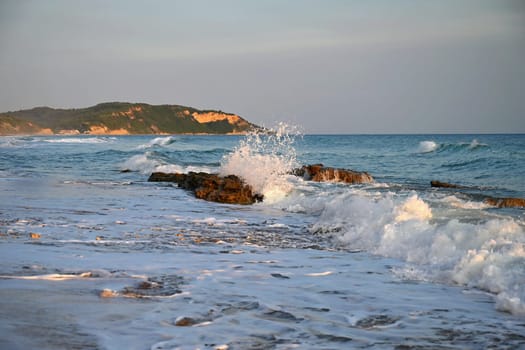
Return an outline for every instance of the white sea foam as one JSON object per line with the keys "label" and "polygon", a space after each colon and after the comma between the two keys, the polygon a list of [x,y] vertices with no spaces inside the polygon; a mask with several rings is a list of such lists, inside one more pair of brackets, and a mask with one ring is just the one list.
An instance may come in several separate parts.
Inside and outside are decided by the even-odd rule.
{"label": "white sea foam", "polygon": [[233,174],[238,176],[251,185],[255,192],[265,195],[265,203],[272,203],[283,199],[293,188],[288,175],[293,168],[297,166],[296,153],[294,146],[295,139],[299,134],[295,127],[280,122],[277,127],[268,133],[253,132],[247,135],[240,143],[233,152],[223,157],[220,170],[220,175],[228,175]]}
{"label": "white sea foam", "polygon": [[419,153],[429,153],[435,151],[440,146],[434,141],[422,141],[419,143],[418,152]]}
{"label": "white sea foam", "polygon": [[13,137],[3,137],[1,138],[0,139],[0,146],[1,148],[18,147],[22,146],[25,142],[17,138]]}
{"label": "white sea foam", "polygon": [[85,272],[77,274],[61,274],[57,273],[51,274],[36,275],[28,276],[0,276],[0,278],[7,279],[35,280],[59,281],[70,280],[90,278],[101,277],[101,275],[99,274],[88,271],[89,272]]}
{"label": "white sea foam", "polygon": [[484,202],[478,201],[469,201],[463,200],[453,195],[452,196],[448,196],[443,198],[442,201],[446,203],[455,208],[468,209],[476,210],[489,208],[492,207],[488,204]]}
{"label": "white sea foam", "polygon": [[365,250],[378,255],[400,259],[408,263],[406,270],[397,272],[404,277],[460,284],[488,291],[495,294],[497,308],[517,314],[525,314],[525,232],[522,226],[512,219],[492,219],[475,223],[466,223],[455,220],[449,220],[444,223],[434,222],[431,207],[416,194],[402,198],[388,194],[378,199],[362,196],[350,191],[335,197],[327,203],[317,223],[312,226],[311,231],[331,235],[337,244],[353,249]]}

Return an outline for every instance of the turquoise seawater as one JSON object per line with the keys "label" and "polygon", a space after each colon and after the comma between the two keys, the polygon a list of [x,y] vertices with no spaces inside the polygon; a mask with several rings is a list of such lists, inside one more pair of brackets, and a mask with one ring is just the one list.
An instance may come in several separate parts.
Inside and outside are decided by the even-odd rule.
{"label": "turquoise seawater", "polygon": [[[483,201],[488,197],[525,197],[525,135],[297,135],[281,125],[275,134],[242,136],[0,136],[0,348],[204,349],[381,348],[512,349],[525,347],[525,208],[494,208]],[[202,202],[173,184],[146,182],[152,171],[177,172],[201,171],[238,174],[265,196],[265,201],[249,207]],[[288,174],[294,167],[315,163],[367,172],[376,180],[370,184],[312,183]],[[462,185],[461,189],[431,188],[431,179]]]}

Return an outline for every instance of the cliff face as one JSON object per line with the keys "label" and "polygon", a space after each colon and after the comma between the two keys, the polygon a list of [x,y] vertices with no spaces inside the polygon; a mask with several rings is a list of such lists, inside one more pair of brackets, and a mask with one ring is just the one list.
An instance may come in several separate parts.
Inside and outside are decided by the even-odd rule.
{"label": "cliff face", "polygon": [[48,128],[43,128],[31,122],[27,121],[8,115],[0,115],[0,135],[5,135],[28,134],[37,134],[48,135],[53,134],[52,130]]}
{"label": "cliff face", "polygon": [[237,115],[219,111],[199,110],[189,107],[174,105],[152,105],[140,103],[123,103],[116,102],[100,104],[92,107],[81,109],[57,109],[42,107],[14,112],[0,113],[0,135],[33,134],[85,134],[108,135],[147,134],[178,134],[182,133],[213,134],[243,134],[250,130],[260,128]]}

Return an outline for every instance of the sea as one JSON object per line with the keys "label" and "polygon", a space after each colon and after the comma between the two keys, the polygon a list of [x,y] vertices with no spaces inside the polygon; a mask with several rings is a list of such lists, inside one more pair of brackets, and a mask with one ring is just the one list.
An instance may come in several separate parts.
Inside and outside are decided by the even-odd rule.
{"label": "sea", "polygon": [[[272,132],[243,135],[51,136],[0,136],[0,349],[381,349],[525,349],[525,208],[496,208],[485,203],[486,197],[525,197],[525,135],[313,135],[299,133],[296,127],[277,123]],[[220,204],[201,200],[172,183],[147,182],[153,171],[237,174],[266,198],[255,205]],[[370,184],[316,183],[289,174],[291,170],[304,164],[316,164],[368,172],[376,180]],[[460,184],[463,188],[432,188],[431,180]]]}

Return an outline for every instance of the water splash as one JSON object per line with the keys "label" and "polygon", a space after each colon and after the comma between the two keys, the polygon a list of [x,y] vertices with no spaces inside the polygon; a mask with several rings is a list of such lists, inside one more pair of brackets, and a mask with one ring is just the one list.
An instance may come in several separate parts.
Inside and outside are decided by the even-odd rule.
{"label": "water splash", "polygon": [[230,154],[225,155],[221,161],[220,174],[224,176],[233,174],[238,176],[251,185],[255,192],[263,194],[267,203],[275,202],[281,199],[292,190],[293,186],[288,175],[297,165],[295,143],[296,137],[301,135],[296,127],[281,122],[274,128],[264,132],[256,131],[249,133]]}

